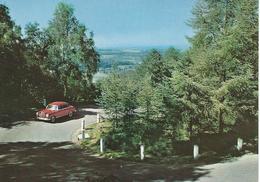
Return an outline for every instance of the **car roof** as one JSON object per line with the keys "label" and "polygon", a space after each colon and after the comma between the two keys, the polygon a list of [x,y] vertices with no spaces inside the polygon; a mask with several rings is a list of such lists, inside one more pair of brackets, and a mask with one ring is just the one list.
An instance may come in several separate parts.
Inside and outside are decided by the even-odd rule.
{"label": "car roof", "polygon": [[57,102],[53,102],[48,105],[59,105],[57,106],[61,105],[68,104],[67,102],[59,101],[55,101]]}

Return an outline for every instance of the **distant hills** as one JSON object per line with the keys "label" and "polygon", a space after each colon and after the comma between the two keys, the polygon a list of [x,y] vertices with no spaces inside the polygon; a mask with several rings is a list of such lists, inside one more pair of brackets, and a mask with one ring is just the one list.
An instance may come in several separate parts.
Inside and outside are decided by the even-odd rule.
{"label": "distant hills", "polygon": [[[102,49],[98,49],[99,55],[100,53],[100,60],[99,71],[102,72],[107,72],[111,69],[113,65],[115,65],[120,69],[130,69],[134,68],[134,66],[138,64],[142,61],[152,48],[148,47],[143,47],[141,48],[112,48]],[[168,47],[156,47],[156,49],[163,53]]]}
{"label": "distant hills", "polygon": [[[143,47],[141,48],[115,48],[99,49],[97,50],[100,55],[100,60],[99,69],[98,73],[94,76],[94,82],[106,76],[106,74],[110,72],[114,64],[118,69],[122,71],[126,71],[134,69],[136,65],[140,64],[142,61],[152,48],[150,47]],[[170,47],[156,47],[156,49],[160,51],[162,53],[167,49]]]}
{"label": "distant hills", "polygon": [[149,50],[137,49],[99,49],[98,51],[100,55],[100,60],[99,71],[102,72],[109,72],[111,68],[115,65],[120,69],[133,69],[135,65],[139,64],[146,55],[147,55],[148,51]]}

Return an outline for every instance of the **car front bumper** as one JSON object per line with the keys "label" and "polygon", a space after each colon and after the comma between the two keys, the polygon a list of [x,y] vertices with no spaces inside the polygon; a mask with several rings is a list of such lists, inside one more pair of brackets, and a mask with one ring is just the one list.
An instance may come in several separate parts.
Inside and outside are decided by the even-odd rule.
{"label": "car front bumper", "polygon": [[37,117],[38,120],[50,121],[52,119],[49,118]]}

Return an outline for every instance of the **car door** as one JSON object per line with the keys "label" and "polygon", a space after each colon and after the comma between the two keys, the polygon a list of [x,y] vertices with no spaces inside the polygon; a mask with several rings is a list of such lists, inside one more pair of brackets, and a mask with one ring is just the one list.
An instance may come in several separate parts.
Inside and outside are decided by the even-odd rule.
{"label": "car door", "polygon": [[58,111],[56,112],[56,116],[57,118],[62,117],[64,116],[64,112],[63,107],[64,109],[63,105],[58,105]]}
{"label": "car door", "polygon": [[62,106],[61,113],[62,117],[65,116],[69,115],[68,114],[67,108],[67,104],[63,104]]}
{"label": "car door", "polygon": [[69,114],[70,110],[69,111],[69,106],[66,102],[66,104],[64,104],[63,108],[64,116],[67,116]]}

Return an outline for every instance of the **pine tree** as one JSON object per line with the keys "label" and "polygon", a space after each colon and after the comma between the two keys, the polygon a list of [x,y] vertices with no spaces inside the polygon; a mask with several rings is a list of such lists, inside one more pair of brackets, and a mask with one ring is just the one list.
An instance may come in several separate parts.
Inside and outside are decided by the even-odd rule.
{"label": "pine tree", "polygon": [[[193,46],[191,51],[194,65],[192,68],[194,77],[194,79],[202,84],[210,86],[212,91],[212,100],[214,104],[216,113],[216,119],[219,125],[219,133],[223,133],[226,124],[235,124],[237,113],[229,106],[233,104],[228,96],[233,96],[231,88],[232,83],[236,83],[243,77],[248,78],[247,81],[250,82],[250,76],[244,76],[255,74],[257,69],[254,61],[256,57],[256,40],[252,39],[252,37],[256,38],[258,29],[256,25],[251,34],[246,34],[249,30],[250,22],[246,23],[240,14],[247,14],[255,24],[257,20],[256,12],[256,1],[251,1],[247,5],[244,0],[238,1],[225,0],[221,1],[206,1],[200,1],[200,2],[193,11],[194,18],[191,22],[192,27],[197,31],[194,37],[190,39]],[[241,44],[241,40],[249,40],[248,44]],[[252,54],[247,54],[244,49],[250,49]],[[240,23],[244,28],[240,29]],[[251,60],[247,62],[244,60]],[[253,93],[254,89],[250,92]],[[237,86],[241,86],[238,83]],[[248,11],[250,8],[251,12]]]}

